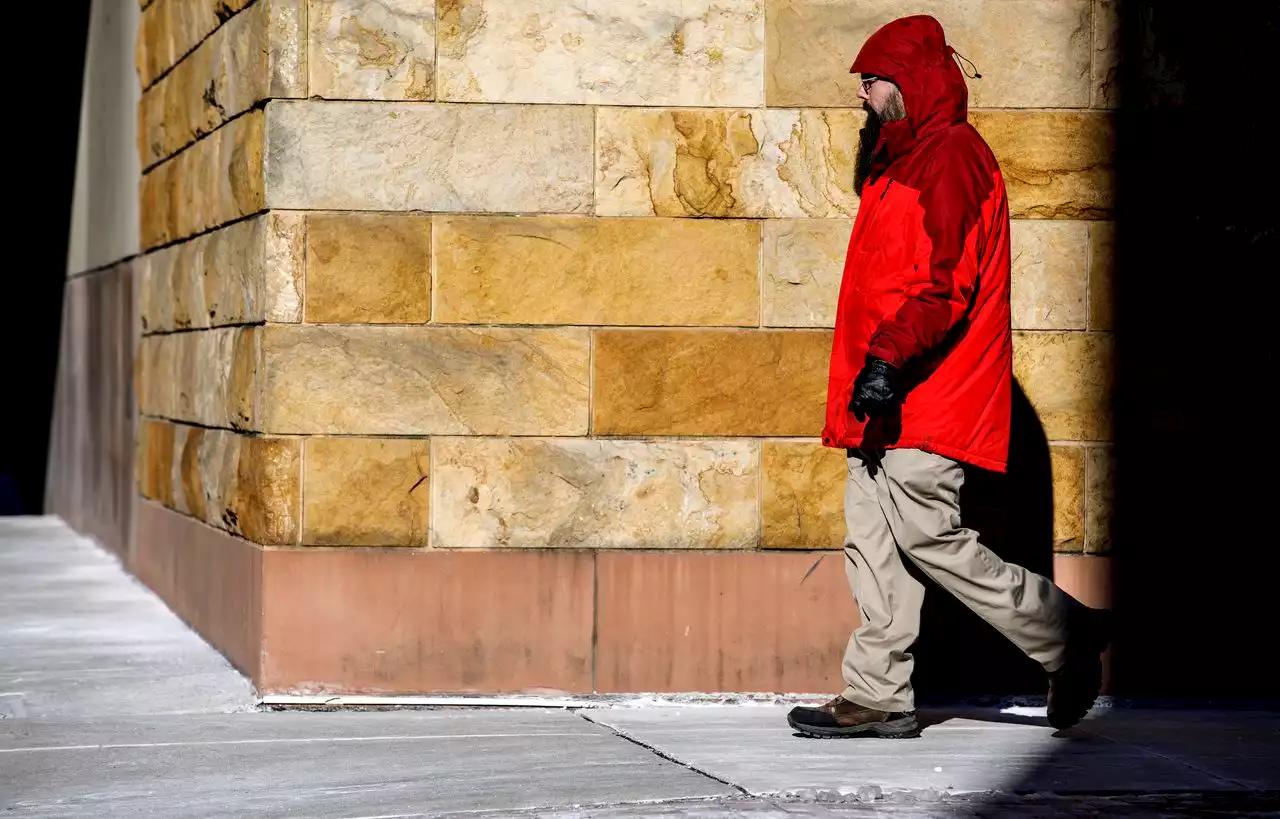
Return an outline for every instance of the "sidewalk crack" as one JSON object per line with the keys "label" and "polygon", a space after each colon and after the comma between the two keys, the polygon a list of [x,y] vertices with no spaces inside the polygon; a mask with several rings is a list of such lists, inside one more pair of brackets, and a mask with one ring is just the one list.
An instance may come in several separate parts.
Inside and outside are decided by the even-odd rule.
{"label": "sidewalk crack", "polygon": [[694,773],[720,783],[734,789],[742,796],[755,796],[751,792],[738,784],[688,763],[652,745],[641,740],[614,726],[594,720],[587,711],[582,710],[574,712],[589,723],[605,728],[620,738],[645,749],[659,757],[682,767]]}

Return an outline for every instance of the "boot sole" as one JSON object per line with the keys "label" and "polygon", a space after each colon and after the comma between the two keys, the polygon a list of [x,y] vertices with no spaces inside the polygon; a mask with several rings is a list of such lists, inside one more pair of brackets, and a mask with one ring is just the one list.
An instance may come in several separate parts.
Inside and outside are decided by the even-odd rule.
{"label": "boot sole", "polygon": [[823,739],[836,738],[866,738],[903,739],[918,738],[921,733],[916,717],[905,717],[881,723],[870,723],[856,726],[831,728],[819,726],[806,725],[795,721],[789,717],[788,722],[792,729],[806,737]]}

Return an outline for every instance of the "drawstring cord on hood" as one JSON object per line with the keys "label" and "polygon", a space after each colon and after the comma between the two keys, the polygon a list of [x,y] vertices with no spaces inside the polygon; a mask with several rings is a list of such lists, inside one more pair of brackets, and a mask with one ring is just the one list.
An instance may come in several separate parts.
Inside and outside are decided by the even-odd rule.
{"label": "drawstring cord on hood", "polygon": [[[971,79],[981,79],[982,75],[973,63],[958,52],[952,46],[948,45],[945,47],[948,55],[956,58],[958,64],[965,76]],[[968,73],[971,68],[973,73]]]}

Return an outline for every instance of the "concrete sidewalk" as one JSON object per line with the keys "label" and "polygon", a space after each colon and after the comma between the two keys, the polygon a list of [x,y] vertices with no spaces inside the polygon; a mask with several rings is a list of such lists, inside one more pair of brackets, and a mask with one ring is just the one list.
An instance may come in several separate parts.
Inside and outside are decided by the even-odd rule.
{"label": "concrete sidewalk", "polygon": [[1100,709],[1078,728],[1057,735],[1034,709],[927,711],[924,737],[913,741],[814,741],[793,736],[783,721],[786,705],[628,704],[602,700],[587,708],[440,708],[428,710],[309,712],[262,709],[245,681],[104,553],[52,519],[0,519],[0,809],[13,816],[249,816],[365,817],[450,816],[554,817],[729,816],[758,817],[887,816],[1280,816],[1280,716],[1273,712]]}

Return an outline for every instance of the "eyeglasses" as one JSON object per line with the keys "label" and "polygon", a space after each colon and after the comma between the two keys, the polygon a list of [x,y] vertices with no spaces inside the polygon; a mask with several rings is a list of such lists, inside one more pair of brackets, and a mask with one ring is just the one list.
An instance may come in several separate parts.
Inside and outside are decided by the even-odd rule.
{"label": "eyeglasses", "polygon": [[860,82],[863,93],[869,93],[870,89],[874,84],[883,78],[873,75],[862,75]]}

